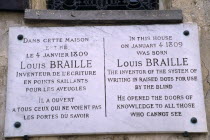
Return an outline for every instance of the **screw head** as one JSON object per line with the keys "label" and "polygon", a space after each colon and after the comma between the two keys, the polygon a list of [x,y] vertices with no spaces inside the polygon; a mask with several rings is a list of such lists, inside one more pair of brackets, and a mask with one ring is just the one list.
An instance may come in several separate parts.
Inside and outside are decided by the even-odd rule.
{"label": "screw head", "polygon": [[21,127],[21,123],[19,122],[15,122],[14,125],[15,128],[20,128]]}
{"label": "screw head", "polygon": [[25,37],[22,35],[18,35],[17,38],[19,40],[21,40]]}
{"label": "screw head", "polygon": [[187,30],[186,30],[182,33],[186,36],[189,36],[190,32]]}
{"label": "screw head", "polygon": [[29,136],[28,135],[24,135],[24,140],[29,140]]}
{"label": "screw head", "polygon": [[191,123],[196,124],[198,120],[196,120],[198,119],[194,117],[192,118],[191,119]]}
{"label": "screw head", "polygon": [[183,137],[189,137],[189,134],[186,130],[183,134]]}

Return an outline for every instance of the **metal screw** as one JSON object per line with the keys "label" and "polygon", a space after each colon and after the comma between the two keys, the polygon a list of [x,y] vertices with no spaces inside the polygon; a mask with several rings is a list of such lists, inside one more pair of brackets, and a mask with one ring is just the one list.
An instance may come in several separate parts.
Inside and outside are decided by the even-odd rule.
{"label": "metal screw", "polygon": [[197,118],[193,117],[192,119],[191,117],[191,122],[194,124],[198,123],[197,122]]}
{"label": "metal screw", "polygon": [[29,140],[29,136],[28,135],[24,135],[24,140]]}
{"label": "metal screw", "polygon": [[17,38],[19,40],[21,40],[25,37],[22,35],[18,35]]}
{"label": "metal screw", "polygon": [[21,127],[21,123],[19,122],[15,122],[14,127],[16,128],[20,128]]}
{"label": "metal screw", "polygon": [[187,30],[186,30],[182,33],[186,36],[189,36],[190,32]]}
{"label": "metal screw", "polygon": [[189,134],[186,130],[183,134],[183,137],[189,137]]}

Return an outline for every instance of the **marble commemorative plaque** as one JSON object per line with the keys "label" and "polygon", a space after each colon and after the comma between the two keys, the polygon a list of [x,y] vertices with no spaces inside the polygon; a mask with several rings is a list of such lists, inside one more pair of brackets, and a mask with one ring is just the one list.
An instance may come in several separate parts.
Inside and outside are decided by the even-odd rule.
{"label": "marble commemorative plaque", "polygon": [[14,27],[10,28],[9,35],[8,81],[6,106],[5,137],[15,137],[27,135],[31,136],[54,135],[102,134],[137,133],[151,133],[155,132],[164,133],[181,133],[185,131],[192,132],[207,132],[206,119],[202,82],[200,56],[198,34],[198,28],[196,24],[178,24],[174,25],[112,26],[61,27],[43,27],[39,28],[25,27]]}

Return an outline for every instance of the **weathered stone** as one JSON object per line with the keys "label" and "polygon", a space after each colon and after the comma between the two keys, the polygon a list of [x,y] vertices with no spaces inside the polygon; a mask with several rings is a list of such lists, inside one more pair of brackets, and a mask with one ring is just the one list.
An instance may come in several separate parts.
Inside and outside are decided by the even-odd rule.
{"label": "weathered stone", "polygon": [[23,17],[27,20],[37,20],[52,21],[50,20],[57,21],[69,21],[78,23],[89,23],[93,22],[97,23],[100,22],[104,24],[105,23],[142,23],[146,24],[157,23],[181,23],[183,19],[182,15],[182,11],[178,10],[101,10],[99,11],[95,10],[83,11],[77,10],[73,11],[63,10],[34,10],[28,9],[26,10],[25,11],[25,17]]}
{"label": "weathered stone", "polygon": [[5,101],[5,96],[1,94],[0,95],[0,117],[1,118],[3,119],[0,119],[0,130],[1,130],[0,133],[0,139],[3,139],[4,135],[3,136],[3,131],[2,131],[4,128],[4,119],[3,118],[5,118],[5,114],[3,113],[1,113],[1,112],[5,112],[5,103],[4,105]]}
{"label": "weathered stone", "polygon": [[210,25],[210,1],[208,0],[204,0],[204,4],[205,16],[205,20],[207,25]]}
{"label": "weathered stone", "polygon": [[30,0],[30,8],[33,9],[46,9],[47,8],[46,1],[47,0]]}

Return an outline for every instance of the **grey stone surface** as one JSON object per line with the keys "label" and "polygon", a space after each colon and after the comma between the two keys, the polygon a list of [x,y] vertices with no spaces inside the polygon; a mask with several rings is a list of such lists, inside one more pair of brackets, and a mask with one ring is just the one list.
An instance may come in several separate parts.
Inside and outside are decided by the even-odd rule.
{"label": "grey stone surface", "polygon": [[38,10],[26,9],[25,12],[25,17],[23,17],[27,20],[44,20],[51,21],[49,20],[58,21],[65,21],[78,22],[85,23],[83,22],[89,23],[93,22],[110,23],[145,23],[143,24],[150,23],[181,23],[183,19],[182,12],[181,10],[104,10],[96,11],[98,10],[83,11],[77,10],[73,11],[63,10]]}
{"label": "grey stone surface", "polygon": [[[207,132],[206,117],[204,105],[198,35],[198,28],[196,24],[176,24],[176,25],[108,26],[53,27],[41,28],[29,28],[25,27],[17,28],[10,28],[9,35],[9,52],[7,96],[6,123],[5,128],[5,136],[9,137],[26,135],[35,136],[45,135],[80,134],[129,133],[174,132],[181,133],[185,131],[192,132]],[[14,128],[13,124],[18,121],[22,124],[20,128]],[[194,124],[190,122],[192,117],[197,117],[198,123]],[[20,33],[25,37],[21,40],[16,39]],[[182,33],[187,30],[191,33],[187,36]],[[81,71],[90,72],[90,74],[82,74]],[[47,72],[48,76],[44,76]]]}

